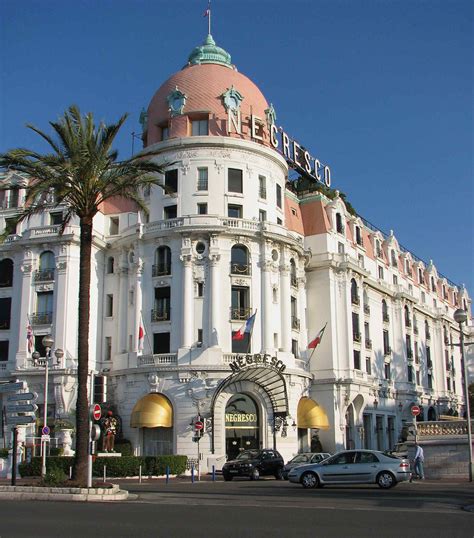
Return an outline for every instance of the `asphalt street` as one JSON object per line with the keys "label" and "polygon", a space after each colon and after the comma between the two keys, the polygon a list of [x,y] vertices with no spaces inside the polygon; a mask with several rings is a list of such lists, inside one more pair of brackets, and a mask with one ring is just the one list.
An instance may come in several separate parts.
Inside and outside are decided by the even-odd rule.
{"label": "asphalt street", "polygon": [[256,481],[236,480],[230,483],[203,481],[192,484],[189,480],[176,479],[167,484],[162,480],[145,480],[141,485],[134,481],[120,481],[121,487],[130,491],[135,498],[121,503],[35,502],[4,501],[1,506],[0,519],[0,538],[29,537],[83,537],[101,535],[109,537],[224,537],[229,538],[246,536],[271,537],[372,537],[474,537],[474,513],[466,511],[462,508],[474,504],[474,487],[468,483],[417,482],[400,484],[395,488],[385,491],[374,486],[326,487],[322,489],[306,490],[300,486],[270,479]]}

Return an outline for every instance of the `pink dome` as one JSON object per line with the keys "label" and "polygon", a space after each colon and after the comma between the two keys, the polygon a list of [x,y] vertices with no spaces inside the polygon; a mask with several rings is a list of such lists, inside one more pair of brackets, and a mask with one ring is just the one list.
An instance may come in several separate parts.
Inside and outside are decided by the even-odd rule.
{"label": "pink dome", "polygon": [[[248,78],[232,67],[215,63],[202,63],[194,65],[189,65],[170,77],[157,91],[151,101],[148,109],[146,145],[151,145],[162,140],[162,129],[167,127],[169,131],[169,138],[191,136],[190,121],[198,119],[209,119],[209,136],[229,136],[246,139],[250,138],[250,132],[249,119],[251,114],[257,116],[266,124],[266,116],[265,112],[269,107],[265,98],[257,86]],[[232,132],[230,136],[227,132],[227,112],[223,102],[222,94],[233,87],[243,97],[240,106],[242,121],[242,135]],[[168,96],[176,89],[187,97],[181,114],[172,115],[169,109]],[[267,135],[264,134],[264,144],[268,142]]]}

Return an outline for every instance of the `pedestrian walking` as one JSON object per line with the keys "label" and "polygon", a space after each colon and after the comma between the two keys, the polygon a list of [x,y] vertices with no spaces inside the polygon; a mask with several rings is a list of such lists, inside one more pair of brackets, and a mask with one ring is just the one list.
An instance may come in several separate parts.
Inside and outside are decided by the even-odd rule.
{"label": "pedestrian walking", "polygon": [[416,477],[422,480],[424,479],[424,452],[421,446],[417,443],[415,443],[415,448],[414,465],[414,469]]}

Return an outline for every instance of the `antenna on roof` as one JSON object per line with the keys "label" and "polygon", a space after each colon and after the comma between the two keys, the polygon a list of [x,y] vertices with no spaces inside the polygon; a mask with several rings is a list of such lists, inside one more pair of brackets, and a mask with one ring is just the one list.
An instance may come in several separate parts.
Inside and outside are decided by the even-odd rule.
{"label": "antenna on roof", "polygon": [[205,11],[203,16],[208,18],[208,35],[212,34],[211,33],[211,2],[212,1],[208,0],[208,6],[206,10]]}

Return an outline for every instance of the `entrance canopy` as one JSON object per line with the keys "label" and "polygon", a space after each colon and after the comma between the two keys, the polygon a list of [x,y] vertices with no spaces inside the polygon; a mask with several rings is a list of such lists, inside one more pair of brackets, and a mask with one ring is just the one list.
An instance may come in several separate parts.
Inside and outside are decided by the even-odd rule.
{"label": "entrance canopy", "polygon": [[297,411],[297,428],[308,429],[306,428],[329,429],[329,421],[326,413],[323,408],[316,403],[312,398],[304,397],[299,400]]}
{"label": "entrance canopy", "polygon": [[221,382],[214,394],[212,402],[212,409],[214,409],[214,405],[217,398],[222,391],[230,385],[237,382],[246,381],[252,382],[261,387],[267,394],[272,403],[274,413],[282,414],[286,416],[288,413],[288,401],[286,385],[283,375],[276,369],[263,365],[258,365],[244,368],[232,374]]}
{"label": "entrance canopy", "polygon": [[131,427],[140,428],[173,427],[173,414],[172,407],[169,401],[163,394],[153,393],[145,396],[136,403],[132,411],[130,423]]}

